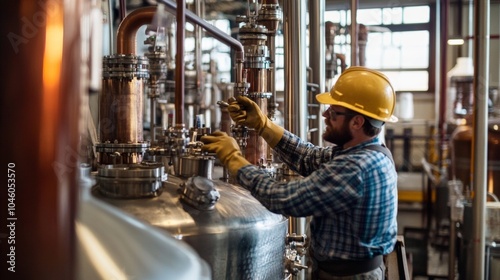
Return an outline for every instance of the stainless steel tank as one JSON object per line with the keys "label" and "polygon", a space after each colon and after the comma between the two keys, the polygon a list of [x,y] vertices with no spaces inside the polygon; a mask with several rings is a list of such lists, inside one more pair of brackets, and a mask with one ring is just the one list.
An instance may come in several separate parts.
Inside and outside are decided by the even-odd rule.
{"label": "stainless steel tank", "polygon": [[167,233],[151,226],[112,206],[91,196],[90,189],[94,183],[90,177],[90,166],[82,165],[80,169],[79,183],[80,199],[78,207],[78,214],[75,220],[77,262],[76,269],[76,280],[99,279],[148,279],[203,280],[212,280],[210,270],[207,263],[201,259],[195,251],[184,243],[175,239]]}
{"label": "stainless steel tank", "polygon": [[288,221],[282,216],[270,212],[264,207],[246,190],[240,187],[219,181],[214,181],[201,177],[192,177],[187,180],[204,182],[214,187],[216,191],[206,191],[207,186],[199,186],[198,191],[207,193],[207,199],[201,199],[194,195],[185,195],[194,201],[198,200],[207,202],[200,208],[182,198],[180,193],[185,193],[183,187],[188,181],[170,175],[164,186],[162,194],[156,197],[139,199],[117,199],[105,197],[100,193],[98,184],[92,191],[95,196],[152,225],[166,231],[189,244],[211,267],[213,279],[264,279],[274,280],[285,278],[284,256],[285,252],[285,243]]}

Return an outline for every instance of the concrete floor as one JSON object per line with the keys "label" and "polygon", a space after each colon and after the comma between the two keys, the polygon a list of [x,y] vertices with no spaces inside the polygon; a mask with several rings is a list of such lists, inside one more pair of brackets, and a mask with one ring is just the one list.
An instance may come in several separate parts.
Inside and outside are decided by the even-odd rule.
{"label": "concrete floor", "polygon": [[[415,229],[420,229],[427,232],[426,223],[423,217],[423,208],[421,203],[400,203],[398,215],[398,235],[405,235],[406,252],[413,254],[408,261],[410,270],[415,272],[413,279],[423,280],[428,279],[447,279],[448,273],[448,248],[440,248],[437,246],[433,246],[430,239],[426,242],[422,239],[423,244],[426,246],[426,250],[412,239],[418,239],[421,237],[419,236],[412,235],[410,230]],[[423,268],[422,265],[427,260],[427,267]],[[422,273],[422,269],[427,269],[426,272]],[[426,257],[422,256],[426,253]]]}
{"label": "concrete floor", "polygon": [[413,272],[413,279],[423,280],[428,279],[448,279],[448,248],[441,246],[433,246],[434,239],[431,235],[427,241],[423,233],[433,235],[435,230],[429,230],[428,227],[433,225],[433,221],[429,222],[426,207],[425,199],[422,195],[423,191],[422,185],[424,184],[422,173],[417,172],[411,173],[399,173],[398,187],[400,200],[398,207],[398,234],[405,236],[406,251],[411,255],[409,261],[409,270]]}

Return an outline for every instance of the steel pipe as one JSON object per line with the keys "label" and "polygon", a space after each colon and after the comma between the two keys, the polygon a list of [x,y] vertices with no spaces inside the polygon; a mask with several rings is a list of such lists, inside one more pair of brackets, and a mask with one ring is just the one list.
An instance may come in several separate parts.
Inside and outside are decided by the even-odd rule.
{"label": "steel pipe", "polygon": [[[307,121],[307,106],[306,87],[307,83],[306,76],[306,47],[305,43],[306,25],[305,15],[306,13],[305,1],[297,0],[292,0],[284,2],[284,15],[285,65],[285,101],[284,116],[285,128],[303,139],[307,139],[307,131],[306,127]],[[289,232],[299,235],[306,234],[306,222],[305,218],[291,218],[289,221]],[[296,279],[305,279],[304,271],[301,271]],[[305,265],[305,259],[301,260]]]}
{"label": "steel pipe", "polygon": [[296,0],[291,1],[286,1],[284,7],[284,13],[285,17],[284,24],[285,50],[285,80],[287,81],[285,84],[285,128],[303,139],[307,139],[307,131],[305,125],[301,125],[307,123],[307,100],[305,95],[307,82],[306,79],[306,47],[305,43],[306,25],[305,15],[306,9],[304,1]]}
{"label": "steel pipe", "polygon": [[473,201],[473,256],[473,279],[484,279],[485,269],[485,208],[487,189],[487,171],[488,167],[487,163],[488,137],[488,113],[489,67],[489,39],[490,5],[490,1],[484,1],[475,1],[474,8],[474,31],[475,35],[474,40],[474,101],[472,150],[471,168],[473,172],[473,188],[475,193]]}
{"label": "steel pipe", "polygon": [[[319,93],[329,89],[325,89],[325,54],[326,50],[325,35],[325,22],[324,18],[325,6],[325,0],[309,1],[309,19],[310,25],[309,29],[310,38],[309,57],[310,61],[309,64],[312,71],[312,83],[319,85]],[[316,126],[317,130],[311,137],[311,142],[316,145],[320,145],[322,142],[322,132],[324,129],[324,123],[322,120],[322,111],[320,106],[314,122],[315,126],[308,128],[310,129]],[[315,101],[315,97],[310,98]]]}
{"label": "steel pipe", "polygon": [[[201,26],[205,31],[218,40],[227,45],[237,52],[234,54],[236,55],[235,59],[237,63],[242,63],[244,59],[244,50],[243,46],[239,41],[227,34],[222,31],[216,27],[210,24],[190,11],[186,9],[185,14],[186,20],[197,25]],[[177,10],[177,4],[170,0],[158,0],[159,3],[165,4],[167,10],[172,13]],[[242,72],[243,66],[239,67],[237,64],[236,75],[236,83],[242,82]]]}
{"label": "steel pipe", "polygon": [[358,33],[357,18],[358,0],[351,0],[351,4],[350,2],[351,8],[351,38],[350,36],[351,42],[351,66],[354,66],[359,65],[358,62]]}

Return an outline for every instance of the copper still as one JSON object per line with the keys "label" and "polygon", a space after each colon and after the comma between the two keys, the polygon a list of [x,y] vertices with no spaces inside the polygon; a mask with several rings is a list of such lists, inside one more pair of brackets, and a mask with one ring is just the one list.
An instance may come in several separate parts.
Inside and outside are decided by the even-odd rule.
{"label": "copper still", "polygon": [[103,60],[103,87],[99,99],[99,133],[100,143],[96,147],[98,154],[98,162],[101,164],[117,164],[140,163],[145,152],[149,145],[143,141],[143,104],[145,81],[149,78],[149,74],[148,70],[149,62],[147,58],[133,55],[118,54],[111,56],[106,56]]}
{"label": "copper still", "polygon": [[[471,165],[473,129],[472,122],[472,116],[474,109],[474,77],[470,74],[471,70],[467,65],[467,58],[459,59],[455,68],[450,71],[450,88],[455,97],[453,101],[452,112],[454,119],[450,122],[449,127],[451,131],[450,139],[451,143],[451,179],[456,179],[461,181],[464,186],[465,195],[470,194],[474,191],[475,186],[472,187],[474,170]],[[500,192],[500,133],[499,127],[500,123],[500,119],[491,114],[488,120],[488,126],[487,187],[487,192],[494,195],[499,196]],[[489,96],[491,101],[494,96]]]}
{"label": "copper still", "polygon": [[[257,103],[266,116],[268,112],[268,100],[272,94],[268,88],[268,77],[270,66],[269,51],[266,44],[267,38],[267,29],[265,26],[256,24],[254,18],[250,17],[240,17],[239,20],[247,23],[240,28],[239,38],[245,50],[245,55],[244,70],[247,74],[247,81],[250,85],[247,96]],[[268,144],[259,136],[257,131],[250,130],[248,133],[248,138],[246,142],[245,152],[245,158],[251,163],[255,165],[263,165],[268,159]]]}
{"label": "copper still", "polygon": [[[472,148],[471,147],[472,143],[473,129],[471,125],[464,125],[456,128],[451,136],[452,142],[452,176],[463,182],[466,190],[473,191],[472,178],[473,171],[471,167]],[[500,118],[488,119],[488,155],[487,159],[488,163],[487,176],[487,186],[486,186],[488,193],[492,193],[500,198]]]}
{"label": "copper still", "polygon": [[[132,164],[135,159],[131,154],[120,158],[129,162],[100,163],[97,183],[91,192],[95,197],[112,205],[189,244],[210,266],[213,279],[285,279],[285,265],[287,218],[269,211],[263,206],[247,191],[238,186],[212,179],[214,157],[201,152],[198,136],[208,133],[204,127],[185,128],[183,124],[175,124],[172,119],[155,147],[144,147],[147,158],[138,164]],[[143,115],[137,113],[142,106],[137,103],[143,87],[150,77],[144,75],[146,71],[151,73],[151,61],[132,55],[126,55],[122,53],[105,59],[103,75],[105,94],[101,100],[101,128],[103,121],[111,120],[111,131],[101,131],[101,140],[109,142],[109,153],[105,153],[109,160],[118,158],[123,152],[115,155],[111,149],[116,147],[137,148],[135,155],[140,161],[142,137],[142,126],[136,123]],[[257,100],[262,109],[266,109],[269,96],[267,73],[270,66],[269,53],[266,44],[266,29],[263,25],[249,24],[239,37],[245,46],[244,67],[237,73],[248,72],[249,81],[238,79],[233,86],[234,92],[245,95],[251,83],[249,95]],[[133,21],[139,21],[144,24],[144,18],[152,19],[154,8],[143,8],[124,18],[122,26],[138,26]],[[179,87],[182,82],[176,76],[175,116],[185,117],[177,104]],[[186,20],[201,24],[206,24],[190,12],[185,11]],[[267,149],[251,148],[257,151],[254,157],[257,161],[266,157]],[[127,121],[119,125],[121,114],[114,106],[123,107],[123,112],[129,112]],[[134,46],[135,37],[130,34],[124,42],[124,46]],[[169,10],[176,9],[173,2],[162,0]],[[166,176],[161,175],[168,170],[174,170]],[[257,134],[253,139],[264,142]],[[258,145],[249,139],[249,145]],[[158,169],[158,164],[162,165],[163,171]],[[142,11],[148,17],[140,15]]]}

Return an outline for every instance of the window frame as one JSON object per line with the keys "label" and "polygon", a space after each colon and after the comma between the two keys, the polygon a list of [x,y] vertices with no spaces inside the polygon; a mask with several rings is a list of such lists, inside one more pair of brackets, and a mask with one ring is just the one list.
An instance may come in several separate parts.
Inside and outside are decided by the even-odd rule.
{"label": "window frame", "polygon": [[[411,23],[407,24],[403,23],[399,24],[377,24],[378,27],[386,28],[392,32],[403,32],[420,31],[424,30],[429,32],[429,45],[428,68],[392,68],[374,69],[383,72],[395,71],[399,72],[419,70],[428,72],[428,87],[427,91],[417,90],[409,90],[414,93],[423,93],[434,92],[436,89],[436,34],[436,7],[435,3],[430,3],[426,4],[422,3],[423,4],[413,4],[387,7],[382,5],[363,8],[358,8],[358,10],[367,9],[379,9],[400,7],[402,8],[420,6],[428,6],[430,15],[429,18],[429,22],[425,23]],[[349,15],[349,9],[335,9],[338,11],[344,10]],[[408,89],[403,91],[409,91]]]}

